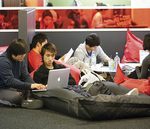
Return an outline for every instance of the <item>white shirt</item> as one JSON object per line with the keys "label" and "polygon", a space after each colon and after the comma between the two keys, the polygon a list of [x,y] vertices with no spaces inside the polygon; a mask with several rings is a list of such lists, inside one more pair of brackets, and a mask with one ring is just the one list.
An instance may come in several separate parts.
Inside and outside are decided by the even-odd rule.
{"label": "white shirt", "polygon": [[[91,58],[88,54],[86,50],[86,45],[87,44],[83,43],[82,44],[81,43],[75,51],[74,56],[74,57],[78,57],[77,58],[85,63],[90,63],[90,60]],[[96,50],[94,51],[96,58],[98,56],[101,60],[103,62],[108,62],[109,59],[110,61],[110,59],[105,53],[101,47],[102,46],[97,46]]]}
{"label": "white shirt", "polygon": [[93,16],[91,24],[91,28],[99,28],[103,27],[103,21],[102,14],[99,12],[98,12]]}

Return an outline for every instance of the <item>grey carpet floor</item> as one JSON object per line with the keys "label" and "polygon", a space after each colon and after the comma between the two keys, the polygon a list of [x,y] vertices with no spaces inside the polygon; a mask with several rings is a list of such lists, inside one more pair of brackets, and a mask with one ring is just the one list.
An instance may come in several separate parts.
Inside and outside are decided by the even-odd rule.
{"label": "grey carpet floor", "polygon": [[150,129],[150,117],[124,119],[110,120],[91,121],[83,120],[71,117],[48,110],[33,110],[17,108],[12,108],[0,107],[0,129]]}

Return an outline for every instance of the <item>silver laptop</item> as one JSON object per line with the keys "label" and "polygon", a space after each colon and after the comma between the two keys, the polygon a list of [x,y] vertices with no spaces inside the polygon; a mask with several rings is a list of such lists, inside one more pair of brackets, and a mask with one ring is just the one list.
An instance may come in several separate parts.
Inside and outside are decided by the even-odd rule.
{"label": "silver laptop", "polygon": [[70,68],[61,68],[63,69],[58,69],[50,70],[49,73],[47,87],[47,89],[43,89],[37,90],[38,89],[35,90],[31,90],[34,92],[42,91],[46,91],[50,89],[63,88],[68,86],[69,75],[70,73]]}
{"label": "silver laptop", "polygon": [[63,88],[68,86],[69,76],[70,72],[70,68],[64,68],[62,69],[58,69],[50,70],[49,73],[47,87],[49,89]]}

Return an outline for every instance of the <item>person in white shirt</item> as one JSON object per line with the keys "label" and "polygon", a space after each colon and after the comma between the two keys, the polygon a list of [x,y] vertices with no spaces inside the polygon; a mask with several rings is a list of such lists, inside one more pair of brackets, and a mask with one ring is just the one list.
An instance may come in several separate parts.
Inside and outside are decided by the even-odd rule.
{"label": "person in white shirt", "polygon": [[100,44],[100,40],[97,34],[96,33],[92,33],[90,34],[86,37],[85,42],[80,44],[75,51],[74,56],[75,58],[76,56],[79,60],[84,62],[85,63],[90,65],[91,61],[91,57],[94,52],[96,59],[100,59],[102,63],[103,62],[104,63],[109,61],[110,59],[105,53],[101,47]]}
{"label": "person in white shirt", "polygon": [[91,26],[91,28],[102,28],[103,26],[103,19],[101,11],[101,9],[97,9],[96,11],[97,11],[94,15],[92,19]]}

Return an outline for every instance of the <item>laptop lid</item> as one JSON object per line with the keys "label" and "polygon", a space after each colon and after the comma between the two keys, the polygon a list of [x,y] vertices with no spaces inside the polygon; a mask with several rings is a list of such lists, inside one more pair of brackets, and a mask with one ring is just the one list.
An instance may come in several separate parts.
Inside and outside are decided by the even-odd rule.
{"label": "laptop lid", "polygon": [[63,88],[68,86],[69,76],[70,72],[70,68],[61,68],[63,69],[58,69],[50,70],[49,73],[47,87],[47,89],[52,89]]}

